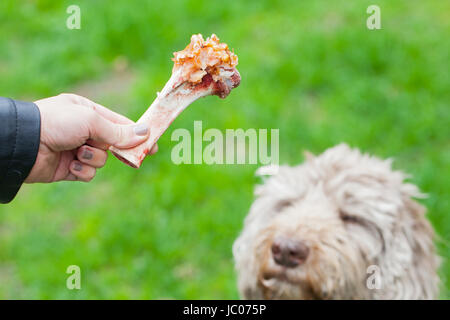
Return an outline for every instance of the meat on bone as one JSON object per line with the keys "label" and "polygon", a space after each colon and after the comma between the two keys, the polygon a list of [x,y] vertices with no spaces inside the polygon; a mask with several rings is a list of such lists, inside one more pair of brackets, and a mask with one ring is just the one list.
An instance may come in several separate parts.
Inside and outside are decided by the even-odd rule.
{"label": "meat on bone", "polygon": [[145,142],[135,147],[127,149],[110,148],[114,155],[123,162],[134,168],[139,168],[145,157],[160,137],[180,113],[193,102],[202,97],[214,95],[224,98],[229,94],[231,90],[239,85],[241,78],[239,73],[235,67],[238,61],[237,56],[229,50],[225,43],[220,43],[218,38],[214,34],[205,40],[200,34],[192,36],[190,44],[182,51],[174,53],[174,65],[170,79],[147,110],[136,123],[147,123],[150,128],[150,136]]}

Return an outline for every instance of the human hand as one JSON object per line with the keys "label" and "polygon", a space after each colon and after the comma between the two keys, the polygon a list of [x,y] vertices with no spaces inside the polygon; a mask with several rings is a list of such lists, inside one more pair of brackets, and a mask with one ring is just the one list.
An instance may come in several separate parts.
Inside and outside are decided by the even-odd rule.
{"label": "human hand", "polygon": [[[83,97],[73,94],[62,94],[57,96],[35,101],[40,111],[41,117],[41,126],[40,145],[36,161],[30,173],[25,182],[29,183],[40,182],[52,182],[64,180],[89,182],[95,175],[96,169],[104,166],[107,158],[107,150],[111,145],[121,148],[130,148],[140,144],[148,138],[150,130],[146,124],[137,124],[127,118],[112,111]],[[157,150],[156,143],[149,154],[154,154]]]}

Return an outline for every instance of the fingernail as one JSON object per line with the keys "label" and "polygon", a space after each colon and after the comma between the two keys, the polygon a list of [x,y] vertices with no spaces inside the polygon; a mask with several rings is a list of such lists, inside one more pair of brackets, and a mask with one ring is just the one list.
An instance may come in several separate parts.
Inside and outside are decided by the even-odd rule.
{"label": "fingernail", "polygon": [[143,136],[147,135],[148,131],[149,130],[147,125],[145,124],[139,124],[135,126],[134,129],[135,134],[139,136]]}
{"label": "fingernail", "polygon": [[91,160],[93,158],[93,154],[90,150],[86,149],[84,149],[82,154],[82,158],[87,160]]}
{"label": "fingernail", "polygon": [[73,166],[74,170],[77,171],[81,171],[82,169],[82,165],[80,163],[76,162],[75,162]]}

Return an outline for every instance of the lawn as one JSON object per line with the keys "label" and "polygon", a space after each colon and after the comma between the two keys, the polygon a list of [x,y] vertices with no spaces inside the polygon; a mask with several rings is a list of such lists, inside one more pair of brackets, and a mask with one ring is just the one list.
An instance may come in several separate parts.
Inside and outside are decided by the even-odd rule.
{"label": "lawn", "polygon": [[[59,183],[47,185],[25,185],[12,203],[0,206],[0,299],[81,299],[85,298],[152,299],[160,298],[193,299],[238,299],[231,247],[251,203],[257,165],[173,165],[170,156],[175,143],[170,138],[174,129],[185,128],[192,132],[194,120],[203,120],[203,129],[267,128],[280,130],[280,163],[296,164],[303,160],[302,149],[318,153],[340,142],[346,142],[367,152],[395,159],[395,167],[411,173],[412,179],[429,197],[422,201],[429,210],[428,216],[440,238],[437,244],[443,260],[441,298],[450,298],[450,117],[449,104],[450,2],[438,0],[418,1],[245,1],[51,1],[25,1],[1,0],[0,5],[0,95],[27,100],[33,100],[65,92],[80,93],[136,121],[170,76],[172,52],[184,48],[193,33],[216,34],[238,53],[242,84],[225,100],[209,97],[197,102],[179,117],[159,141],[159,153],[145,161],[140,170],[131,169],[112,157],[91,183]],[[82,290],[66,289],[66,267],[79,264],[82,274]],[[81,9],[81,30],[66,29],[66,7],[77,3]],[[376,3],[381,7],[382,30],[368,30],[366,7]]]}

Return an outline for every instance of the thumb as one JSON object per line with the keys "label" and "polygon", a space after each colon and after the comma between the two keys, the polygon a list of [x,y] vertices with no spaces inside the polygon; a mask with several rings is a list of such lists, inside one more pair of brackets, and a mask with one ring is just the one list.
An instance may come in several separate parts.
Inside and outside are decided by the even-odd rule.
{"label": "thumb", "polygon": [[114,123],[100,116],[99,116],[91,127],[90,132],[90,139],[102,143],[114,146],[118,148],[130,148],[140,144],[147,140],[150,133],[149,127],[144,123],[138,123],[126,125]]}

